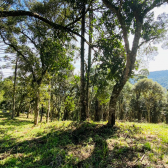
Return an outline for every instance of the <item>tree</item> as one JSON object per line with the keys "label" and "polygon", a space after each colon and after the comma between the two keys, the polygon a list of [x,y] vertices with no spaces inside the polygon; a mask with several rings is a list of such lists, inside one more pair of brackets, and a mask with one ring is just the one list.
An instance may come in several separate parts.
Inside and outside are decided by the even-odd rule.
{"label": "tree", "polygon": [[133,94],[133,85],[131,83],[127,82],[124,87],[122,91],[121,91],[119,96],[118,99],[118,107],[119,112],[118,116],[120,120],[127,119],[129,119],[130,122],[131,118],[133,118],[134,114],[132,114],[132,112],[131,105],[130,105]]}
{"label": "tree", "polygon": [[12,77],[7,77],[9,78],[6,78],[2,81],[0,83],[1,97],[0,95],[1,99],[1,107],[6,110],[11,110],[12,104],[13,87],[13,82]]}
{"label": "tree", "polygon": [[[106,7],[110,10],[113,17],[117,19],[117,23],[119,24],[119,27],[123,36],[124,44],[125,45],[126,61],[125,67],[122,72],[121,76],[116,83],[116,84],[113,89],[111,96],[109,108],[109,117],[108,124],[113,126],[115,123],[115,112],[117,99],[120,93],[126,82],[129,78],[131,76],[132,72],[135,67],[137,51],[140,46],[149,41],[160,37],[160,35],[164,32],[163,27],[164,29],[164,25],[159,22],[152,22],[152,14],[151,10],[167,2],[166,0],[164,1],[157,0],[147,1],[134,0],[134,1],[130,0],[126,1],[113,1],[111,2],[107,0],[102,0]],[[134,36],[132,46],[130,50],[129,35],[130,31]],[[142,39],[141,41],[139,40]]]}
{"label": "tree", "polygon": [[[88,53],[88,58],[87,77],[86,75],[87,79],[86,94],[86,116],[89,117],[89,93],[90,79],[90,75],[91,63],[91,59],[92,49],[90,45],[89,44]],[[93,9],[92,5],[91,5],[89,13],[89,43],[92,44],[93,28]]]}
{"label": "tree", "polygon": [[[80,83],[81,81],[80,88],[81,86],[80,91],[80,101],[81,107],[80,116],[81,114],[80,120],[82,121],[86,120],[86,104],[85,100],[86,102],[85,95],[85,80],[84,71],[85,73],[84,68],[84,50],[85,52],[84,44],[84,40],[85,39],[81,38],[81,71],[80,80],[81,78]],[[85,3],[83,0],[82,5],[82,14],[83,14],[81,22],[81,36],[84,37],[85,37],[85,14],[84,16],[85,10]]]}
{"label": "tree", "polygon": [[[5,44],[10,46],[20,57],[20,62],[22,62],[25,70],[25,73],[31,73],[32,79],[32,85],[34,89],[35,95],[35,113],[34,124],[36,125],[38,124],[39,106],[39,97],[40,91],[39,89],[42,82],[47,72],[53,71],[53,68],[56,72],[57,71],[64,68],[68,68],[68,62],[70,61],[70,57],[66,56],[66,51],[65,42],[62,38],[61,41],[57,37],[57,35],[53,36],[54,32],[53,34],[52,30],[49,31],[45,26],[40,25],[41,24],[38,22],[32,22],[31,19],[29,24],[23,21],[17,28],[17,36],[12,35],[12,31],[13,30],[8,27],[4,26],[4,28],[2,32],[1,33],[1,37],[2,37]],[[33,45],[34,48],[27,46],[28,43],[32,45]],[[38,30],[39,24],[41,28],[39,29]],[[25,29],[24,27],[25,26],[29,29]],[[20,40],[18,38],[19,36]]]}
{"label": "tree", "polygon": [[[135,86],[135,93],[139,95],[137,99],[138,102],[141,97],[145,98],[144,99],[144,101],[147,111],[147,121],[150,123],[152,120],[151,114],[152,114],[153,116],[153,120],[156,124],[158,120],[157,118],[158,116],[156,108],[160,107],[159,106],[159,104],[157,104],[162,102],[165,96],[165,92],[161,85],[156,82],[154,82],[150,79],[142,79],[138,81]],[[152,109],[153,110],[153,114],[152,113]],[[140,108],[138,107],[137,107],[138,109]]]}
{"label": "tree", "polygon": [[16,89],[16,85],[17,71],[18,61],[18,57],[17,55],[15,67],[14,78],[13,92],[13,103],[12,116],[11,118],[14,119],[15,115],[15,99]]}

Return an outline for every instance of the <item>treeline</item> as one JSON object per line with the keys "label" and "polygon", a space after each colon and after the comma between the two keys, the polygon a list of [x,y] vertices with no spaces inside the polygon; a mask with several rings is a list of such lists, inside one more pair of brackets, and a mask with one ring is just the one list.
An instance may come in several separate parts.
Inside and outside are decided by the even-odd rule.
{"label": "treeline", "polygon": [[[0,38],[1,52],[4,60],[9,62],[14,68],[14,74],[12,78],[8,78],[1,81],[1,107],[12,110],[11,118],[18,116],[21,111],[27,111],[29,115],[33,108],[34,114],[34,124],[38,125],[39,111],[46,114],[46,122],[55,118],[62,120],[70,119],[84,121],[89,117],[97,121],[103,119],[108,121],[108,125],[113,126],[118,115],[123,111],[122,118],[125,116],[132,116],[136,113],[137,109],[132,110],[132,115],[128,109],[133,109],[126,100],[118,102],[125,86],[129,78],[133,76],[133,72],[138,69],[139,64],[136,57],[138,51],[142,46],[146,53],[152,54],[157,48],[151,45],[161,41],[167,46],[166,40],[167,26],[168,23],[166,14],[162,14],[155,19],[153,13],[154,8],[167,4],[167,0],[160,1],[156,0],[150,0],[144,1],[140,0],[116,1],[112,1],[104,0],[100,1],[88,0],[84,1],[78,0],[72,0],[68,1],[64,0],[52,1],[54,0],[34,1],[27,0],[21,1],[5,0],[0,3]],[[146,94],[137,90],[136,97],[137,108],[149,122],[153,121],[152,117],[154,112],[150,110],[153,107],[143,103],[147,100]],[[73,73],[74,68],[72,64],[78,57],[80,60],[80,75],[78,76]],[[131,33],[134,41],[129,43],[129,37]],[[76,46],[78,40],[80,40],[80,45]],[[138,112],[139,120],[141,120],[140,112]],[[85,52],[88,47],[88,53]],[[146,116],[145,109],[147,112],[147,118]],[[150,86],[147,90],[151,90]],[[123,95],[121,99],[125,99]]]}
{"label": "treeline", "polygon": [[[117,100],[116,113],[116,118],[120,120],[134,121],[155,123],[164,122],[168,123],[168,94],[165,88],[150,79],[145,78],[141,79],[134,85],[129,82],[127,82],[119,96]],[[65,71],[64,75],[66,74],[66,78],[63,74],[59,74],[50,79],[50,83],[44,82],[40,88],[39,106],[41,119],[40,122],[42,121],[42,116],[46,116],[46,123],[50,118],[50,121],[59,120],[69,120],[80,121],[80,115],[79,113],[80,109],[80,93],[79,84],[80,78],[76,75],[69,71]],[[110,94],[110,90],[114,85],[112,82],[107,84],[106,86],[99,83],[98,81],[93,80],[89,91],[90,95],[89,104],[88,104],[90,112],[88,118],[95,121],[107,121],[108,117]],[[17,89],[16,98],[16,116],[20,116],[20,113],[26,113],[28,119],[30,114],[34,114],[36,103],[34,99],[34,93],[30,86],[24,82],[18,81],[16,91]],[[13,81],[11,77],[3,79],[5,80],[0,83],[1,92],[0,107],[3,111],[7,110],[11,111],[13,102],[12,96],[13,92]]]}

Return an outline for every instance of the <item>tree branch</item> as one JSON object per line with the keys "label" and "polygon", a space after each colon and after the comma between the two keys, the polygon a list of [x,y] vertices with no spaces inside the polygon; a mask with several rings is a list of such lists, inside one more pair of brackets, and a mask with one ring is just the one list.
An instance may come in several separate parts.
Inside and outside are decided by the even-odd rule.
{"label": "tree branch", "polygon": [[36,18],[46,23],[51,26],[55,29],[63,30],[63,31],[71,33],[76,35],[84,39],[85,42],[89,45],[91,45],[84,37],[77,32],[76,32],[65,26],[65,27],[61,25],[54,23],[36,13],[35,13],[28,11],[20,10],[16,10],[18,11],[0,11],[0,17],[5,17],[14,16],[12,17],[21,16],[28,16]]}
{"label": "tree branch", "polygon": [[142,42],[141,43],[138,47],[139,48],[144,44],[152,40],[154,40],[159,37],[154,37],[150,39]]}
{"label": "tree branch", "polygon": [[125,44],[125,46],[127,53],[130,52],[128,37],[128,33],[125,22],[125,19],[122,15],[120,11],[120,8],[117,7],[107,0],[102,0],[103,2],[106,6],[108,8],[114,13],[116,14],[121,26],[123,33],[124,40]]}
{"label": "tree branch", "polygon": [[82,14],[80,17],[76,18],[77,19],[67,25],[64,27],[68,27],[72,25],[81,20],[84,15],[86,15],[86,14],[90,9],[91,3],[92,5],[93,0],[92,0],[89,5],[86,11],[83,13]]}
{"label": "tree branch", "polygon": [[[163,3],[167,2],[168,4],[168,0],[164,0],[160,2],[160,3],[157,1],[159,0],[155,0],[152,5],[151,5],[147,8],[145,9],[143,13],[143,17],[150,11],[154,8],[157,7],[161,6]],[[159,3],[158,6],[157,3]]]}

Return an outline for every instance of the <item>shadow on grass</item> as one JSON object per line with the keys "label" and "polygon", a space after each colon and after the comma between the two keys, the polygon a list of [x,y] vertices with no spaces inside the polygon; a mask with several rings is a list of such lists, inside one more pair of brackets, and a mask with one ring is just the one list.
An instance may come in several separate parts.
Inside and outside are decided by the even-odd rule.
{"label": "shadow on grass", "polygon": [[[3,166],[5,168],[11,167],[26,168],[39,168],[37,167],[45,168],[74,167],[78,168],[87,167],[92,167],[97,168],[102,167],[128,167],[128,166],[125,160],[128,162],[133,160],[133,158],[138,158],[137,154],[133,152],[131,147],[124,146],[120,148],[114,146],[109,149],[106,139],[114,139],[118,138],[119,127],[109,127],[105,125],[89,123],[80,123],[74,122],[67,127],[63,126],[62,129],[52,128],[49,133],[44,136],[36,137],[33,139],[24,141],[20,143],[16,143],[7,147],[0,148],[0,159],[4,161],[6,157],[12,156],[6,160]],[[89,154],[87,156],[87,152],[82,151],[83,147],[87,149]],[[89,146],[93,146],[93,151],[89,152],[90,149]],[[136,168],[136,165],[131,166]]]}

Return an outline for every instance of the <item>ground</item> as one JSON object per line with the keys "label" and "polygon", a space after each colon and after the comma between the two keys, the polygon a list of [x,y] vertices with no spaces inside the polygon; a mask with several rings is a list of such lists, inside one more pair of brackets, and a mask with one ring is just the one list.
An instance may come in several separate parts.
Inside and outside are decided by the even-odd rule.
{"label": "ground", "polygon": [[106,126],[106,122],[84,122],[82,123],[70,121],[55,121],[48,124],[42,123],[35,127],[33,125],[33,116],[26,120],[26,114],[24,114],[11,121],[9,113],[4,113],[0,112],[0,167],[7,168],[61,168],[65,167],[66,168],[76,167],[81,168],[106,168],[104,167],[124,168],[128,167],[133,168],[149,167],[163,168],[168,167],[168,125],[164,124],[131,123],[127,122],[117,122],[114,128]]}

